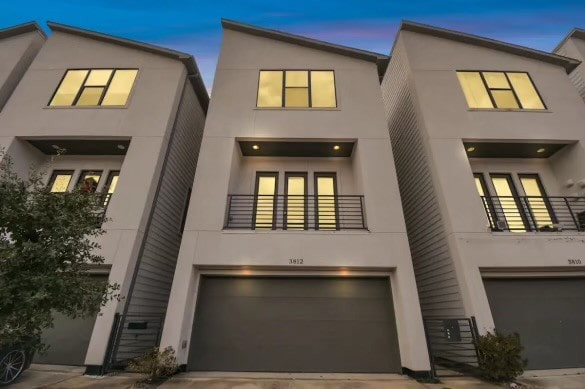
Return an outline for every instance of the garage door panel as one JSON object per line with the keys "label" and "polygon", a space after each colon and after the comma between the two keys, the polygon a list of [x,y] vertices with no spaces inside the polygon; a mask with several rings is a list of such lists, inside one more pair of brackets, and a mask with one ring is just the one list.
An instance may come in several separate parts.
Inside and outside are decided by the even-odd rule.
{"label": "garage door panel", "polygon": [[[359,288],[369,280],[355,279],[344,279],[336,286],[337,279],[267,279],[203,278],[200,292],[191,342],[191,350],[188,369],[193,370],[245,371],[348,372],[400,372],[400,363],[397,338],[388,280],[371,279],[376,288],[367,287],[365,291]],[[262,290],[269,296],[237,296],[233,290]],[[233,288],[230,293],[205,294],[211,289],[220,288]],[[343,298],[331,293],[336,289],[347,297]],[[351,289],[356,290],[360,298],[352,298]],[[307,292],[310,288],[313,292],[313,297]],[[384,293],[385,299],[376,297]]]}
{"label": "garage door panel", "polygon": [[484,279],[485,287],[496,328],[505,333],[519,332],[524,348],[523,355],[528,361],[527,369],[539,369],[585,367],[585,279],[577,278],[573,279]]}

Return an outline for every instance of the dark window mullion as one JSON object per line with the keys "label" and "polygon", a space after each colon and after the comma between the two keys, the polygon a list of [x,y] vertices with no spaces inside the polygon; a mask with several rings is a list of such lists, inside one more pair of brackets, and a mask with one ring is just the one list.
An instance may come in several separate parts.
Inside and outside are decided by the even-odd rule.
{"label": "dark window mullion", "polygon": [[483,83],[488,95],[489,96],[492,103],[492,109],[497,108],[498,108],[496,104],[495,100],[492,95],[491,90],[488,86],[487,82],[484,77],[483,72],[480,71],[479,73]]}
{"label": "dark window mullion", "polygon": [[86,87],[85,84],[88,78],[92,71],[92,69],[79,69],[82,70],[86,70],[88,71],[80,87],[74,100],[73,101],[72,106],[76,106],[79,99],[81,95]]}
{"label": "dark window mullion", "polygon": [[311,108],[312,108],[312,96],[311,98],[312,92],[311,74],[311,70],[308,70],[308,107]]}
{"label": "dark window mullion", "polygon": [[507,72],[503,72],[513,94],[519,107],[522,109],[524,109],[524,108],[519,98],[516,93],[512,84],[507,74]]}
{"label": "dark window mullion", "polygon": [[286,73],[288,72],[283,70],[282,73],[283,73],[282,82],[282,106],[283,108],[286,107]]}
{"label": "dark window mullion", "polygon": [[108,89],[113,78],[115,73],[116,73],[117,69],[112,69],[112,71],[110,75],[108,80],[105,85],[97,105],[100,106],[102,106],[101,105],[106,93],[107,93]]}

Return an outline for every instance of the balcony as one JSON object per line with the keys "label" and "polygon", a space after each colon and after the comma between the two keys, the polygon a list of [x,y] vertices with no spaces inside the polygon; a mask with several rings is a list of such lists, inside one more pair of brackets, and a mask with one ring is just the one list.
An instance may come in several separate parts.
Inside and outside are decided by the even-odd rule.
{"label": "balcony", "polygon": [[481,196],[486,214],[492,231],[529,232],[585,231],[585,197],[566,197],[554,196],[550,197],[522,196]]}
{"label": "balcony", "polygon": [[292,230],[296,231],[311,230],[329,231],[344,230],[367,230],[364,208],[364,197],[360,195],[327,195],[323,196],[309,195],[252,195],[230,194],[227,200],[227,209],[224,229],[269,230]]}

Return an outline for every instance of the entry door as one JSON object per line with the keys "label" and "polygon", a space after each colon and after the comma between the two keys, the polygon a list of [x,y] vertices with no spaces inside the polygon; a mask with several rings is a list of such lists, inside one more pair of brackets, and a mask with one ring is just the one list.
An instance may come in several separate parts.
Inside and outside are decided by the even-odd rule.
{"label": "entry door", "polygon": [[307,173],[289,173],[287,172],[285,176],[285,224],[284,228],[290,230],[303,230],[307,229]]}
{"label": "entry door", "polygon": [[276,229],[276,218],[278,178],[278,172],[258,172],[256,177],[255,200],[253,211],[253,227],[256,229]]}
{"label": "entry door", "polygon": [[315,214],[316,224],[315,228],[318,230],[335,230],[339,229],[338,211],[337,192],[336,173],[315,173],[315,181],[316,209]]}
{"label": "entry door", "polygon": [[513,232],[526,232],[526,225],[524,215],[522,211],[521,205],[511,177],[509,174],[490,174],[491,179],[495,192],[498,197],[498,201],[500,206],[496,215],[498,219],[505,219],[508,225],[509,230]]}

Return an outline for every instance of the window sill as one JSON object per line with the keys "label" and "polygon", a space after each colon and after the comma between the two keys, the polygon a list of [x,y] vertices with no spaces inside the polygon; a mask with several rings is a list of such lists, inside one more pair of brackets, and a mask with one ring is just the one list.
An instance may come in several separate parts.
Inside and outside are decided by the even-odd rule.
{"label": "window sill", "polygon": [[64,109],[127,109],[129,105],[125,105],[123,106],[46,106],[42,108],[45,109],[50,109],[48,110],[57,109],[57,110]]}
{"label": "window sill", "polygon": [[256,107],[252,109],[258,111],[338,111],[342,110],[338,107],[332,108],[320,108],[298,107],[266,107],[262,108],[258,107]]}
{"label": "window sill", "polygon": [[474,112],[525,112],[546,113],[552,113],[553,111],[546,109],[541,110],[539,109],[502,109],[480,108],[468,108],[467,111]]}

